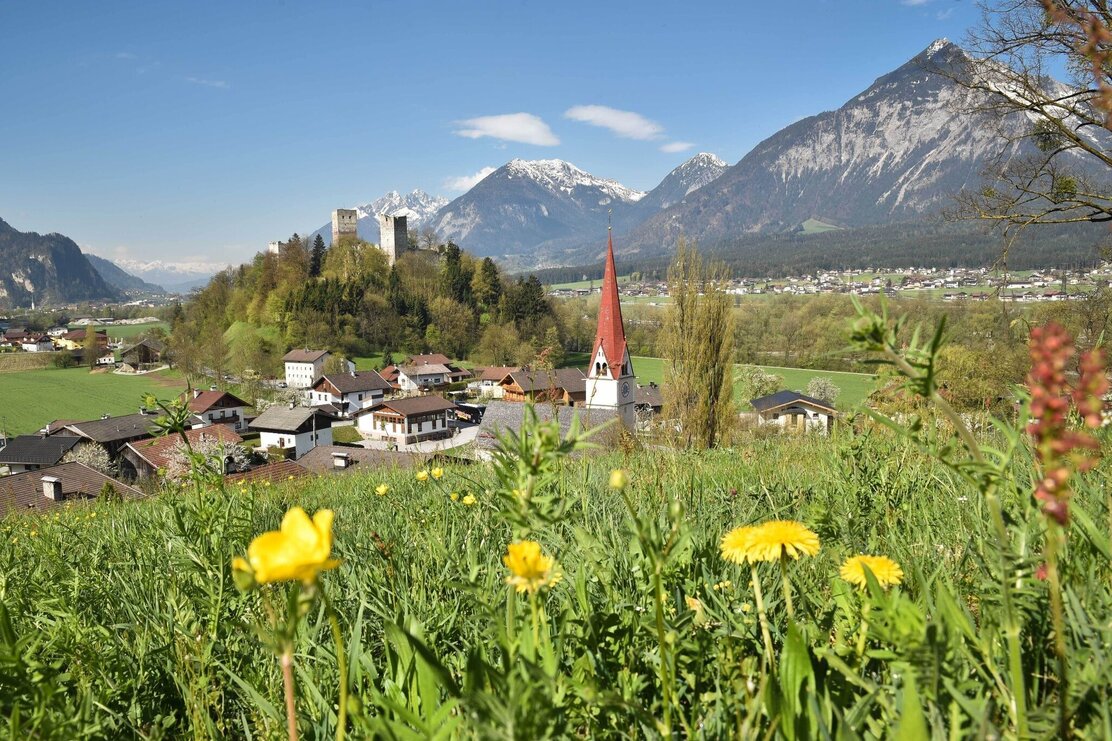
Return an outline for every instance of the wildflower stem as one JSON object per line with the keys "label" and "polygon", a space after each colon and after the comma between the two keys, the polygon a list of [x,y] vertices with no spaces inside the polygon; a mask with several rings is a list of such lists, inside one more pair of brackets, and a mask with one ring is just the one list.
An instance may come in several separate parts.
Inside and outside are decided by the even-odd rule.
{"label": "wildflower stem", "polygon": [[751,578],[757,610],[766,652],[766,658],[770,668],[773,664],[773,650],[765,606],[755,565],[751,563]]}
{"label": "wildflower stem", "polygon": [[287,715],[288,741],[298,741],[296,706],[292,665],[292,649],[287,647],[280,656],[280,664],[284,687],[284,693]]}
{"label": "wildflower stem", "polygon": [[662,737],[671,739],[671,718],[672,700],[669,664],[668,648],[664,615],[664,597],[661,571],[663,566],[658,560],[655,565],[653,578],[654,588],[655,618],[660,655],[660,676],[663,699],[663,720]]}
{"label": "wildflower stem", "polygon": [[856,646],[856,654],[859,664],[862,660],[865,649],[869,627],[869,603],[863,597],[861,602],[862,612],[862,619],[858,634]]}
{"label": "wildflower stem", "polygon": [[782,589],[785,601],[786,610],[789,618],[794,622],[795,618],[790,583],[787,572],[787,556],[782,553],[779,562],[782,580],[781,581]]}
{"label": "wildflower stem", "polygon": [[1058,686],[1057,690],[1059,709],[1059,737],[1064,739],[1070,737],[1068,702],[1068,668],[1064,613],[1058,564],[1058,554],[1062,539],[1062,532],[1057,523],[1048,517],[1047,522],[1046,554],[1047,576],[1051,606],[1051,613],[1055,636],[1054,644],[1059,666]]}
{"label": "wildflower stem", "polygon": [[336,611],[326,593],[322,589],[320,592],[330,624],[336,652],[339,681],[338,715],[336,733],[336,741],[341,741],[345,738],[348,692],[348,675],[346,661],[346,652]]}

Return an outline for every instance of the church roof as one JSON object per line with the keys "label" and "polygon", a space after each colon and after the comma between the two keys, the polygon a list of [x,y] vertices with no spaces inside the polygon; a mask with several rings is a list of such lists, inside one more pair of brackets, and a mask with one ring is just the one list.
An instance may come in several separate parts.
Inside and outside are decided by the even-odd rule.
{"label": "church roof", "polygon": [[592,358],[601,346],[607,361],[611,366],[622,363],[625,356],[626,341],[619,297],[612,238],[612,233],[608,238],[608,247],[604,275],[596,336]]}

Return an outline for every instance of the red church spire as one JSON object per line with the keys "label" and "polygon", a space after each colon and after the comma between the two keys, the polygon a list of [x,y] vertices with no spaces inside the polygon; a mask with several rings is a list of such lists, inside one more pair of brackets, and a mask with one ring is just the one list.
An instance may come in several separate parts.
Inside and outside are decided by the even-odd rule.
{"label": "red church spire", "polygon": [[[608,231],[608,244],[597,329],[592,358],[592,364],[601,346],[608,366],[618,366],[611,373],[612,377],[617,378],[622,375],[621,365],[625,357],[626,341],[619,297],[612,238],[612,232]],[[593,365],[588,374],[592,376]]]}

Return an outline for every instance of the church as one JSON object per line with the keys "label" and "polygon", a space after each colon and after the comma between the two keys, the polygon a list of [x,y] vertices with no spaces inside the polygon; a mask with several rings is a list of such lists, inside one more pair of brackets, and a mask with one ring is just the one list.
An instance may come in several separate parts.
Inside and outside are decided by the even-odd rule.
{"label": "church", "polygon": [[596,335],[590,364],[587,370],[585,407],[596,409],[611,409],[616,411],[619,418],[627,430],[634,431],[636,424],[635,404],[637,393],[636,379],[625,337],[614,257],[612,231],[608,235],[608,245]]}

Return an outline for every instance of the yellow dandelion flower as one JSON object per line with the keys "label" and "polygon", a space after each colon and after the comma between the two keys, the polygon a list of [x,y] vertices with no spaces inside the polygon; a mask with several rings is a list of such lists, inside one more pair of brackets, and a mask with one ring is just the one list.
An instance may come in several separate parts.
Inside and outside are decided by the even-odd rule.
{"label": "yellow dandelion flower", "polygon": [[861,588],[866,588],[867,580],[865,573],[865,566],[869,569],[881,587],[887,588],[901,583],[904,573],[898,563],[885,556],[858,555],[847,559],[842,565],[839,573],[844,580]]}
{"label": "yellow dandelion flower", "polygon": [[431,470],[431,476],[435,479],[439,480],[443,477],[444,473],[443,469],[440,467],[436,467]]}
{"label": "yellow dandelion flower", "polygon": [[272,582],[298,580],[308,584],[313,582],[321,571],[330,570],[338,565],[339,561],[331,559],[333,511],[320,509],[311,519],[301,507],[293,507],[284,516],[279,530],[266,532],[255,538],[248,547],[246,563],[241,558],[233,562],[233,569],[249,567],[255,581],[261,584]]}
{"label": "yellow dandelion flower", "polygon": [[294,478],[294,476],[292,475],[288,475],[287,480],[293,480]]}
{"label": "yellow dandelion flower", "polygon": [[750,602],[745,602],[740,606],[743,613],[748,613],[752,610],[752,606]]}
{"label": "yellow dandelion flower", "polygon": [[471,494],[466,494],[462,500],[462,504],[469,506],[476,504],[477,500],[475,496]]}
{"label": "yellow dandelion flower", "polygon": [[609,479],[609,486],[614,489],[619,490],[623,489],[629,484],[629,477],[627,473],[624,469],[616,469],[611,471]]}
{"label": "yellow dandelion flower", "polygon": [[503,562],[512,574],[505,579],[519,593],[525,592],[534,593],[543,587],[555,585],[561,578],[553,559],[542,554],[540,544],[534,541],[523,541],[509,544]]}
{"label": "yellow dandelion flower", "polygon": [[735,563],[765,561],[779,561],[784,555],[796,560],[802,555],[813,556],[819,551],[820,543],[818,536],[804,525],[796,521],[774,520],[755,527],[740,527],[726,534],[722,540],[721,549],[723,558]]}
{"label": "yellow dandelion flower", "polygon": [[451,492],[450,495],[450,500],[454,502],[459,500],[459,494],[456,492]]}
{"label": "yellow dandelion flower", "polygon": [[389,490],[389,486],[384,483],[380,483],[376,488],[375,491],[378,496],[385,496]]}
{"label": "yellow dandelion flower", "polygon": [[33,530],[31,531],[30,532],[30,537],[37,537],[38,534],[37,531]]}
{"label": "yellow dandelion flower", "polygon": [[694,597],[689,596],[685,596],[685,602],[688,608],[693,611],[700,611],[703,609],[703,605],[701,601]]}
{"label": "yellow dandelion flower", "polygon": [[429,478],[429,472],[426,470],[421,470],[416,473],[415,477],[418,482],[426,482]]}

